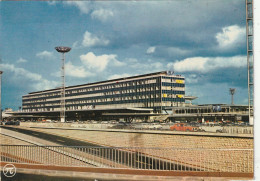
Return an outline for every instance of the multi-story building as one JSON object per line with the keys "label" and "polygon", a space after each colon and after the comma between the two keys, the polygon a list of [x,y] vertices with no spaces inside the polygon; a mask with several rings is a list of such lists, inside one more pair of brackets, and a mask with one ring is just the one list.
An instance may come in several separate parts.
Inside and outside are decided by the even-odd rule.
{"label": "multi-story building", "polygon": [[[172,75],[174,73],[167,71],[152,73],[148,74],[103,81],[80,85],[65,87],[66,103],[66,111],[78,110],[101,109],[126,108],[151,108],[156,112],[160,112],[165,109],[175,106],[180,106],[184,105],[185,101],[184,97],[185,93],[185,78],[179,75]],[[59,88],[46,90],[36,92],[32,92],[22,97],[22,112],[56,112],[60,110],[61,92]]]}

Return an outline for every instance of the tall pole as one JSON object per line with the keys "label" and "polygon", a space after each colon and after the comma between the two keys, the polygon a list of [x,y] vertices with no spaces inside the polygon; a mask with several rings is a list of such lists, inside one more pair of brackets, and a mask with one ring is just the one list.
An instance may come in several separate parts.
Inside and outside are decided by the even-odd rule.
{"label": "tall pole", "polygon": [[231,100],[231,105],[234,105],[234,101],[233,97],[235,93],[236,88],[235,90],[235,88],[230,88]]}
{"label": "tall pole", "polygon": [[62,53],[61,56],[62,56],[61,60],[62,58],[61,74],[61,79],[62,83],[61,90],[61,109],[60,114],[61,122],[65,122],[65,109],[66,111],[65,104],[65,53]]}
{"label": "tall pole", "polygon": [[60,53],[61,53],[61,79],[62,83],[61,87],[61,91],[60,108],[60,121],[62,122],[66,122],[65,109],[66,111],[65,102],[65,53],[69,52],[72,49],[68,47],[55,47],[56,50]]}
{"label": "tall pole", "polygon": [[1,100],[1,96],[2,82],[2,75],[3,71],[0,71],[0,121],[2,121],[2,111]]}
{"label": "tall pole", "polygon": [[249,124],[252,125],[253,125],[253,115],[254,97],[254,77],[253,79],[254,70],[253,43],[253,34],[254,36],[253,27],[253,0],[246,0],[246,24],[247,42],[247,57],[248,75],[248,100]]}

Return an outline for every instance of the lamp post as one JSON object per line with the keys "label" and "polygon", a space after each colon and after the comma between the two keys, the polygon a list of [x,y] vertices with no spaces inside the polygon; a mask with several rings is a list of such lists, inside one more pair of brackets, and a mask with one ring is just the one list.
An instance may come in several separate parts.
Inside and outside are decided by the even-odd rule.
{"label": "lamp post", "polygon": [[2,81],[2,77],[3,71],[0,71],[0,121],[2,121],[2,112],[1,99],[1,93]]}
{"label": "lamp post", "polygon": [[72,49],[69,47],[65,47],[61,46],[59,47],[55,47],[55,48],[58,52],[62,54],[61,61],[62,59],[61,72],[61,78],[62,82],[61,91],[61,99],[60,116],[60,120],[61,122],[65,122],[65,53],[69,52]]}
{"label": "lamp post", "polygon": [[234,101],[233,97],[235,93],[236,89],[234,88],[230,88],[231,100],[231,104],[234,105]]}

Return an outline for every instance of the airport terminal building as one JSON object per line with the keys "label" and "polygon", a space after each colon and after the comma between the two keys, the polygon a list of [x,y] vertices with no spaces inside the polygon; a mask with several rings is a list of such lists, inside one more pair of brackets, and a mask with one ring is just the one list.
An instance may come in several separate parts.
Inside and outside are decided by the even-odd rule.
{"label": "airport terminal building", "polygon": [[[123,109],[146,111],[154,113],[160,113],[164,110],[171,109],[176,106],[185,106],[185,78],[179,75],[174,75],[173,72],[167,71],[161,71],[163,72],[158,72],[141,75],[122,78],[80,85],[70,86],[65,88],[66,113],[78,111],[82,113],[85,112],[103,110],[116,110],[113,112],[122,112]],[[45,90],[36,92],[32,92],[22,97],[22,113],[52,113],[60,111],[61,93],[60,87],[55,89]],[[122,111],[115,111],[120,110]]]}

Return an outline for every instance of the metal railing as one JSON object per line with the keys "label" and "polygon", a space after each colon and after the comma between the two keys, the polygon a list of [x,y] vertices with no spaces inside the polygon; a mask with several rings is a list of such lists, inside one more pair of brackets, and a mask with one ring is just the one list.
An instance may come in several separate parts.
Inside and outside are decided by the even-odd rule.
{"label": "metal railing", "polygon": [[173,171],[187,171],[228,172],[253,173],[253,149],[201,149],[167,148],[152,148],[130,147],[96,147],[74,146],[46,146],[24,145],[0,145],[1,153],[1,161],[8,162],[30,164],[40,164],[45,165],[66,166],[89,167],[117,168],[128,169],[164,170]]}

